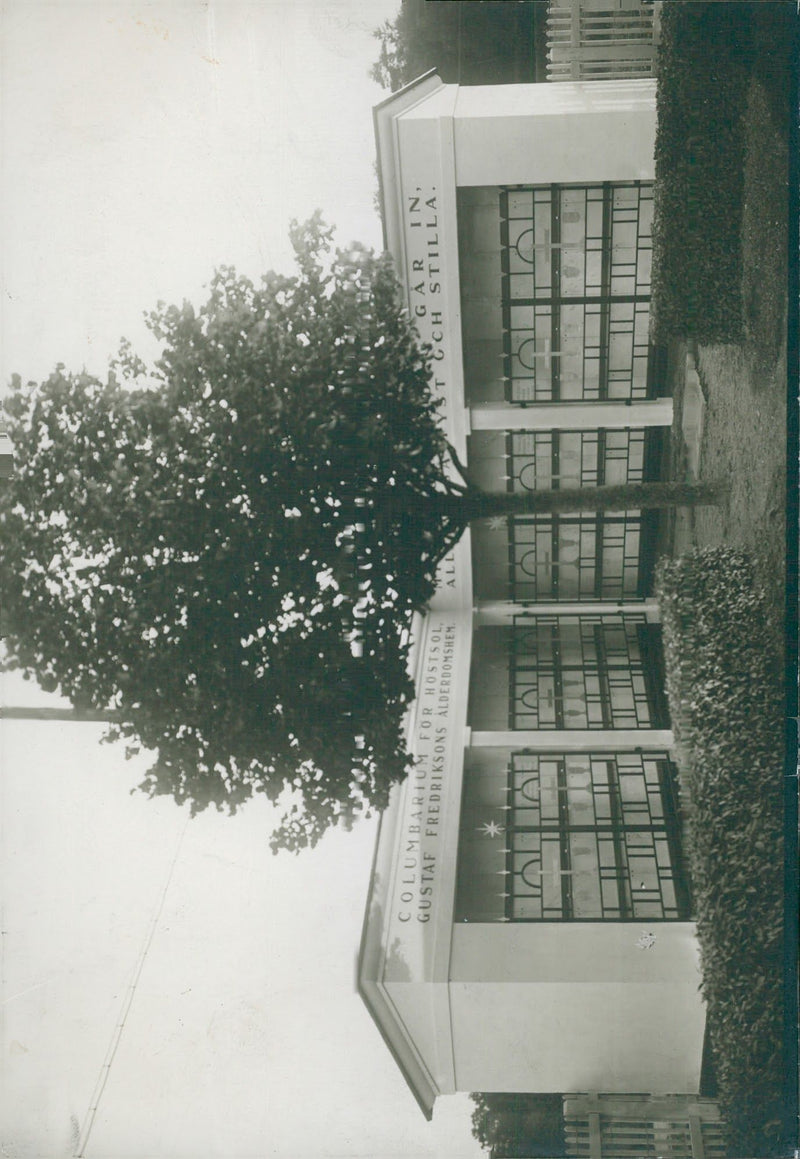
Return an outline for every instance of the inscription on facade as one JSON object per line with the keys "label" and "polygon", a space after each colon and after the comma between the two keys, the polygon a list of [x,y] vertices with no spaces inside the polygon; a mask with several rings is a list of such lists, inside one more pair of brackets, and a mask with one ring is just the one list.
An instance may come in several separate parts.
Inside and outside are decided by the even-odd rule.
{"label": "inscription on facade", "polygon": [[429,630],[425,659],[420,678],[415,745],[417,761],[410,775],[406,799],[405,830],[399,865],[399,906],[396,916],[401,923],[429,921],[436,887],[439,862],[439,838],[449,732],[455,661],[456,625],[451,621],[443,620]]}
{"label": "inscription on facade", "polygon": [[410,311],[421,339],[431,347],[435,388],[444,389],[445,381],[436,377],[437,364],[446,359],[446,349],[440,232],[437,188],[416,186],[412,193],[407,194],[406,207],[406,240],[408,267],[408,290]]}

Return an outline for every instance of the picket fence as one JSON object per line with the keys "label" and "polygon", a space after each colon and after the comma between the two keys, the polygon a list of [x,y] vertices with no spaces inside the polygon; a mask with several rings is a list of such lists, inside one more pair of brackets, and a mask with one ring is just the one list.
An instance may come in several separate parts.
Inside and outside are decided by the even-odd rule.
{"label": "picket fence", "polygon": [[658,41],[658,21],[654,16],[654,5],[634,0],[550,0],[546,22],[547,62],[547,81],[599,80],[604,79],[645,77],[653,75]]}
{"label": "picket fence", "polygon": [[564,1097],[566,1148],[569,1159],[725,1159],[724,1127],[716,1101],[695,1096],[624,1096],[585,1094]]}

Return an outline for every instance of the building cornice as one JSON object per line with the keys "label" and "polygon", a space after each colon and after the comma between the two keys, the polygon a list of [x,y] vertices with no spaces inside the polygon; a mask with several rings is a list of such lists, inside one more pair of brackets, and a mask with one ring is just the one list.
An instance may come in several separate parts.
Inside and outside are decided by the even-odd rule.
{"label": "building cornice", "polygon": [[398,170],[393,125],[395,117],[411,108],[443,85],[435,69],[431,69],[393,94],[386,98],[373,108],[373,122],[376,142],[380,211],[384,249],[396,254],[393,244],[398,239],[392,235],[396,222],[396,214],[389,211],[386,194],[390,176],[393,186],[397,188]]}

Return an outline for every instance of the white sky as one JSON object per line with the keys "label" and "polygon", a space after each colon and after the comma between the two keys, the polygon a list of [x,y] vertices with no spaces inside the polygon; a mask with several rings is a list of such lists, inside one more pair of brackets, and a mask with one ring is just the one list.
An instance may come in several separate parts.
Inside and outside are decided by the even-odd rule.
{"label": "white sky", "polygon": [[[188,824],[176,805],[129,794],[146,767],[97,742],[98,726],[7,721],[0,725],[3,1037],[0,1139],[5,1157],[72,1156],[87,1126],[90,1106],[124,1012],[129,1008],[86,1149],[88,1159],[136,1159],[351,1156],[458,1159],[481,1154],[469,1128],[470,1103],[462,1096],[439,1100],[432,1125],[426,1123],[354,989],[355,962],[375,834],[374,824],[327,836],[314,853],[274,858],[268,853],[269,807],[253,804],[235,818],[207,814]],[[304,0],[246,3],[3,0],[0,11],[2,85],[0,374],[42,378],[58,361],[102,373],[122,334],[144,348],[142,313],[158,300],[198,299],[216,264],[232,264],[250,276],[289,266],[288,221],[321,207],[345,240],[381,244],[375,212],[371,107],[385,95],[366,76],[377,49],[369,31],[397,9],[397,0]],[[36,691],[7,675],[1,689],[4,703],[32,702]]]}

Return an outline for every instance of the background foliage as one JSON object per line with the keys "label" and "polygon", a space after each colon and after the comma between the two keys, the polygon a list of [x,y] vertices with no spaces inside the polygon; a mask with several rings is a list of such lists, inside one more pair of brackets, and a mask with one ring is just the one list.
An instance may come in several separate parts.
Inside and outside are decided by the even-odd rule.
{"label": "background foliage", "polygon": [[542,1156],[551,1158],[566,1155],[563,1116],[563,1100],[561,1094],[493,1093],[475,1093],[470,1096],[473,1103],[472,1122],[473,1135],[484,1148],[500,1158],[531,1157]]}
{"label": "background foliage", "polygon": [[545,46],[544,23],[546,4],[532,0],[510,3],[506,0],[402,0],[397,17],[376,29],[374,34],[379,43],[379,54],[370,74],[383,87],[395,92],[431,69],[436,69],[444,83],[475,84],[521,83],[544,79]]}

